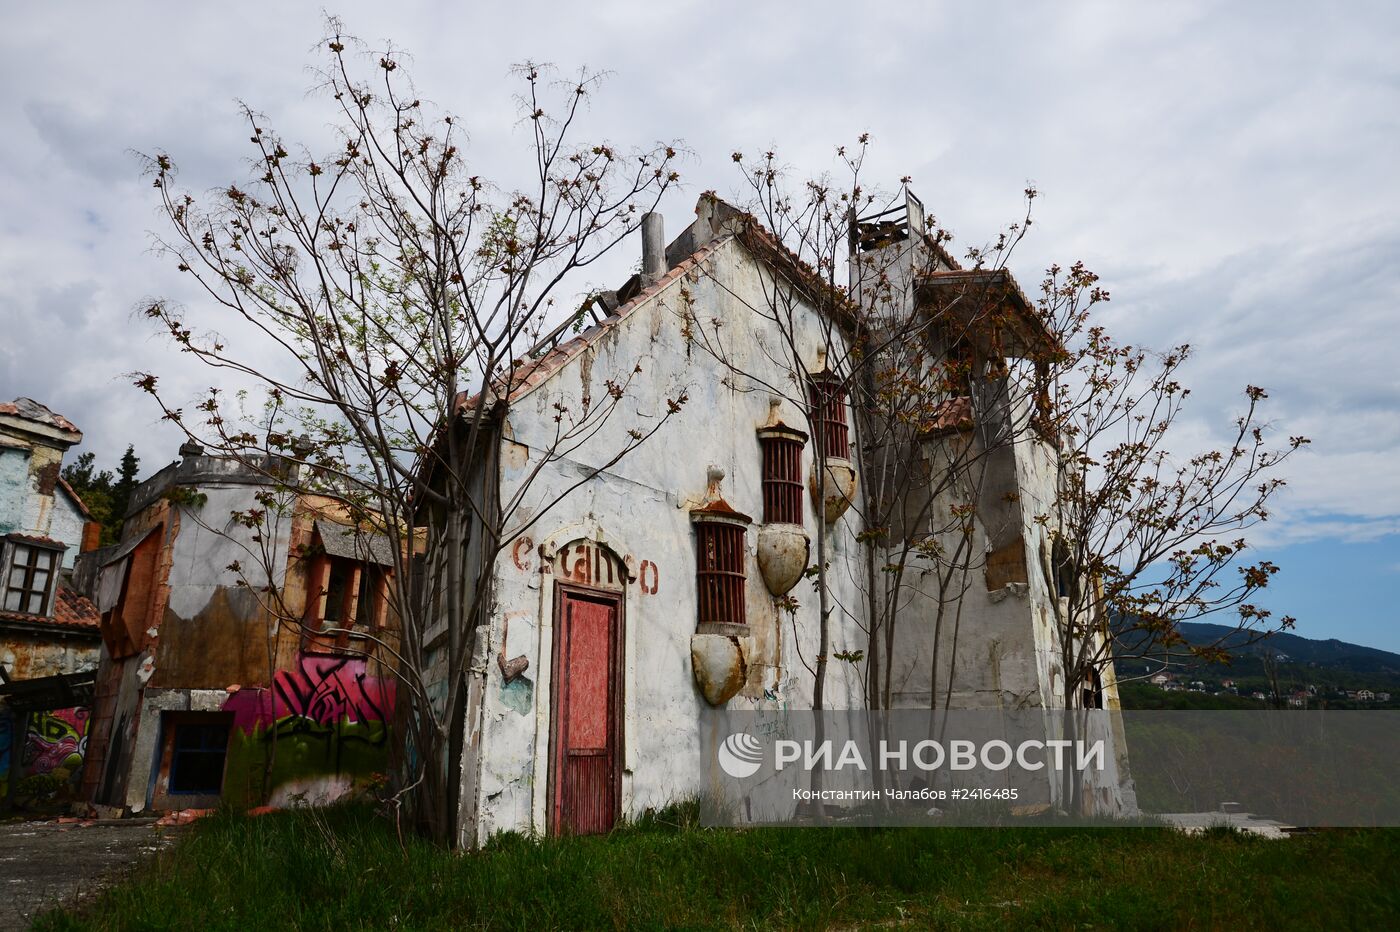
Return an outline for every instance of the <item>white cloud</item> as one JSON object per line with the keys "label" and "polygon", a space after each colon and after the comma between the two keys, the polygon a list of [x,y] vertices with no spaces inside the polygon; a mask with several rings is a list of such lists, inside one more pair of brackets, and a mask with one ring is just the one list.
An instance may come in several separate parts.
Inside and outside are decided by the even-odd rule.
{"label": "white cloud", "polygon": [[[967,243],[983,241],[1017,214],[1021,188],[1032,178],[1042,191],[1035,231],[1013,264],[1028,288],[1050,260],[1087,259],[1114,294],[1109,320],[1128,339],[1197,345],[1184,448],[1220,439],[1246,382],[1266,385],[1280,430],[1316,441],[1287,469],[1292,482],[1269,534],[1289,540],[1391,533],[1400,514],[1400,375],[1396,304],[1400,297],[1400,79],[1400,11],[1381,3],[1322,9],[1314,4],[875,4],[854,18],[849,4],[724,4],[339,4],[348,29],[375,44],[389,38],[408,49],[420,93],[465,118],[482,173],[507,177],[520,150],[507,67],[525,58],[606,69],[613,75],[588,116],[593,132],[623,143],[682,138],[700,157],[686,171],[691,186],[664,205],[673,229],[685,220],[698,190],[736,187],[729,152],[775,146],[802,171],[829,169],[832,147],[868,129],[876,139],[869,177],[891,188],[907,173],[932,211]],[[252,1],[233,7],[133,3],[33,5],[10,11],[0,42],[0,282],[0,398],[33,394],[76,421],[108,462],[131,440],[152,466],[173,454],[177,440],[144,396],[123,384],[122,372],[151,368],[193,394],[211,377],[168,351],[130,311],[146,296],[165,293],[199,308],[180,277],[148,248],[156,203],[131,151],[169,149],[196,191],[244,175],[245,135],[234,100],[247,100],[290,140],[325,140],[329,111],[309,88],[323,26],[315,7]]]}

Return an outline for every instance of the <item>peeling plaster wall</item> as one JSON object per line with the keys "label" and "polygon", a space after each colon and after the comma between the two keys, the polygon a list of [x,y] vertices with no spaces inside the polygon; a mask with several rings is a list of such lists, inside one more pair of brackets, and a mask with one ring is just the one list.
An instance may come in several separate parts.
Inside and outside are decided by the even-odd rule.
{"label": "peeling plaster wall", "polygon": [[[238,585],[240,574],[227,569],[237,560],[252,586],[267,584],[280,588],[284,585],[290,539],[291,519],[280,515],[263,545],[253,541],[253,532],[236,524],[229,514],[252,507],[256,486],[237,485],[224,487],[202,486],[198,490],[208,497],[198,510],[182,509],[179,531],[172,545],[168,599],[155,615],[157,621],[150,648],[154,661],[150,685],[154,688],[220,688],[232,684],[252,685],[271,681],[271,640],[277,635],[270,619],[261,608],[256,593]],[[268,545],[274,576],[266,579],[261,563],[246,550]]]}
{"label": "peeling plaster wall", "polygon": [[[108,767],[115,768],[107,783],[111,804],[128,806],[134,813],[146,809],[160,731],[159,712],[167,707],[182,708],[170,687],[213,688],[226,698],[223,687],[239,682],[225,674],[257,672],[256,682],[269,682],[272,672],[267,663],[268,623],[250,594],[236,586],[238,575],[226,568],[235,560],[241,560],[253,585],[263,581],[253,573],[257,565],[240,545],[253,546],[251,530],[235,526],[229,513],[252,506],[256,485],[199,485],[206,499],[199,508],[175,507],[157,496],[126,520],[125,537],[129,539],[158,524],[164,524],[156,577],[141,649],[131,657],[113,659],[103,652],[103,669],[99,676],[95,741],[104,742],[101,764],[88,772],[89,785],[97,791]],[[284,566],[290,521],[283,517],[268,536]],[[207,628],[197,627],[202,617],[210,622]],[[232,534],[232,541],[215,531]]]}
{"label": "peeling plaster wall", "polygon": [[91,638],[30,634],[9,630],[0,630],[0,665],[11,679],[23,680],[91,670],[97,667],[100,644]]}
{"label": "peeling plaster wall", "polygon": [[[697,793],[701,785],[699,718],[703,702],[692,675],[689,643],[697,624],[694,537],[689,511],[703,502],[709,465],[725,470],[721,493],[732,506],[756,519],[746,534],[747,618],[755,645],[746,685],[730,706],[811,708],[813,680],[796,657],[798,646],[809,663],[817,652],[817,601],[811,586],[802,582],[789,593],[800,602],[794,619],[780,614],[761,580],[754,553],[762,508],[760,450],[755,431],[769,416],[769,393],[753,385],[725,386],[726,368],[682,333],[682,288],[688,291],[700,322],[722,319],[721,338],[736,366],[781,385],[786,375],[772,360],[786,357],[775,328],[733,297],[735,293],[762,308],[766,270],[732,239],[705,260],[707,271],[672,282],[622,319],[514,408],[502,461],[502,500],[510,500],[553,437],[555,402],[578,414],[587,395],[596,405],[606,398],[605,378],[620,380],[641,366],[624,404],[607,424],[567,458],[547,464],[530,486],[516,522],[531,521],[541,506],[607,461],[626,443],[629,428],[646,429],[666,412],[666,399],[687,392],[690,399],[679,414],[639,448],[573,492],[541,518],[496,564],[496,600],[489,632],[479,775],[479,839],[501,830],[546,831],[555,576],[541,574],[542,555],[581,538],[602,544],[621,557],[631,577],[625,589],[623,814],[627,816]],[[832,623],[832,651],[864,649],[865,637],[852,620],[864,618],[863,555],[855,540],[855,515],[849,512],[830,529],[832,587],[839,606]],[[860,705],[861,670],[834,660],[828,671],[827,703],[832,709]],[[821,339],[815,314],[801,321],[800,346],[806,366],[814,369]],[[529,658],[528,672],[507,686],[496,663],[503,635],[505,656]],[[790,425],[806,424],[797,406],[785,401],[779,415]],[[814,548],[817,535],[810,496],[803,509]],[[804,390],[793,380],[784,392],[797,398]],[[804,461],[804,481],[811,466],[810,443]]]}
{"label": "peeling plaster wall", "polygon": [[[1054,452],[1041,440],[1027,440],[993,453],[991,472],[1011,472],[1016,499],[1010,504],[1015,524],[1004,526],[1002,506],[992,510],[999,526],[990,529],[980,508],[974,530],[975,560],[958,603],[949,605],[940,638],[935,638],[934,621],[937,608],[937,584],[927,563],[917,592],[904,592],[893,657],[892,707],[929,708],[936,680],[938,707],[956,709],[1065,709],[1064,666],[1051,600],[1057,597],[1043,567],[1051,546],[1049,532],[1034,519],[1050,512],[1055,493]],[[1118,777],[1127,772],[1126,745],[1120,736],[1109,736],[1114,750],[1112,767],[1091,790],[1101,814],[1133,809],[1131,783]],[[1009,541],[1023,548],[1024,577],[989,591],[982,561]],[[1119,708],[1116,686],[1110,669],[1104,678],[1103,688],[1107,709]],[[935,524],[950,520],[949,508],[956,496],[946,492],[934,507],[939,511]],[[1062,724],[1059,715],[1046,715],[1047,734],[1060,735]],[[1012,417],[1024,423],[1023,402],[1018,400]],[[932,675],[935,640],[938,648],[937,675]],[[1059,786],[1046,786],[1050,798],[1058,798]],[[921,569],[915,567],[910,574],[917,581]],[[943,542],[951,550],[954,540]]]}
{"label": "peeling plaster wall", "polygon": [[69,569],[73,567],[82,546],[83,532],[87,519],[68,495],[60,491],[54,498],[48,537],[61,541],[67,545],[62,564],[64,568]]}
{"label": "peeling plaster wall", "polygon": [[[308,496],[298,501],[295,515],[275,513],[271,527],[258,533],[232,520],[231,513],[253,507],[260,485],[232,478],[225,465],[203,457],[176,466],[203,479],[192,486],[205,497],[203,504],[174,507],[146,487],[143,508],[127,521],[127,539],[163,522],[165,530],[157,562],[157,580],[138,654],[118,660],[105,657],[97,689],[96,756],[86,778],[93,801],[123,806],[131,812],[213,804],[217,799],[169,794],[171,716],[197,715],[230,725],[230,739],[221,800],[237,805],[325,804],[375,781],[389,769],[395,682],[379,660],[303,650],[299,628],[283,627],[263,608],[256,590],[267,584],[282,590],[287,610],[295,616],[305,601],[305,580],[293,546],[310,542],[313,523],[328,503]],[[242,564],[242,573],[228,569],[235,560]]]}
{"label": "peeling plaster wall", "polygon": [[24,526],[30,492],[29,469],[31,450],[28,446],[10,446],[0,443],[0,535],[28,529]]}
{"label": "peeling plaster wall", "polygon": [[57,488],[65,447],[47,445],[29,436],[6,432],[0,447],[0,535],[16,532],[36,536],[49,537],[67,544],[62,566],[71,568],[81,547],[84,517],[73,502]]}

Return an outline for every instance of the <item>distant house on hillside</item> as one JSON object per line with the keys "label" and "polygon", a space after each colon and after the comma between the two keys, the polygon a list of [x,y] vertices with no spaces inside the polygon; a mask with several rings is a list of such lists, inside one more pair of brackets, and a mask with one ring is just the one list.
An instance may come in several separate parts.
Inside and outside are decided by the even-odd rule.
{"label": "distant house on hillside", "polygon": [[83,758],[92,676],[98,657],[98,620],[95,606],[72,587],[71,570],[79,552],[96,546],[100,530],[79,497],[60,476],[64,453],[83,439],[75,424],[30,398],[0,404],[0,737],[0,796],[8,806],[59,802],[75,793]]}

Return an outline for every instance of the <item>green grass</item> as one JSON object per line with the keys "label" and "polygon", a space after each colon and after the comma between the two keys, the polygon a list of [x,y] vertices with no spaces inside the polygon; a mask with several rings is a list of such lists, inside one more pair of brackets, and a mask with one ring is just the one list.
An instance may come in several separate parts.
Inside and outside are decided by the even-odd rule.
{"label": "green grass", "polygon": [[243,929],[850,928],[870,924],[963,929],[1072,928],[1186,929],[1398,928],[1400,919],[1400,830],[1335,831],[1274,842],[1221,830],[1193,838],[1162,829],[814,829],[710,830],[697,827],[693,808],[681,807],[601,838],[536,840],[504,835],[480,852],[454,855],[414,839],[402,850],[391,828],[363,807],[289,812],[251,819],[225,812],[198,823],[179,844],[76,912],[47,914],[36,929]]}

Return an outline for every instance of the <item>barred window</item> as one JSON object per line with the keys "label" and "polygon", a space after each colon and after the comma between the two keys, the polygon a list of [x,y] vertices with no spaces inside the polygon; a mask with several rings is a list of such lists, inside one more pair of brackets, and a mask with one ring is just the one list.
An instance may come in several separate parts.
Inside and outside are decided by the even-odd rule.
{"label": "barred window", "polygon": [[763,522],[768,523],[802,524],[803,519],[803,484],[801,480],[801,457],[806,435],[780,426],[759,431],[762,462]]}
{"label": "barred window", "polygon": [[813,377],[809,385],[809,403],[819,451],[823,458],[849,459],[849,428],[847,418],[847,394],[845,388],[834,376],[823,374]]}
{"label": "barred window", "polygon": [[744,547],[745,527],[731,520],[696,520],[697,546],[697,585],[699,597],[699,624],[718,623],[745,624],[745,570]]}

